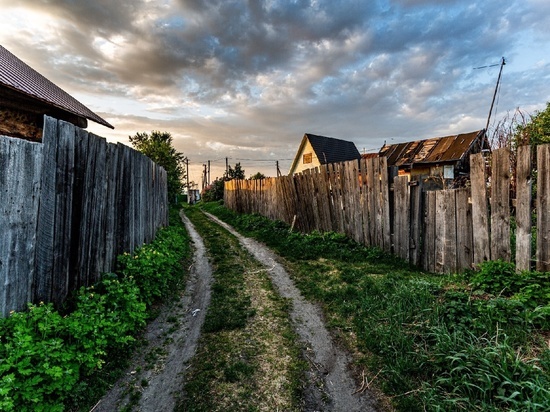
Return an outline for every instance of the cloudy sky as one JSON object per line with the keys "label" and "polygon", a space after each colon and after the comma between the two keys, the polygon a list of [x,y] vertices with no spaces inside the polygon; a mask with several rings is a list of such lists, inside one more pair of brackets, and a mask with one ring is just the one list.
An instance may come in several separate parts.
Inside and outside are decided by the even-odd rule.
{"label": "cloudy sky", "polygon": [[248,176],[258,171],[273,177],[277,159],[285,175],[304,133],[309,132],[354,141],[359,150],[376,151],[385,141],[392,143],[472,131],[485,127],[499,66],[473,69],[506,60],[497,105],[496,121],[517,107],[532,113],[550,100],[550,1],[544,0],[269,0],[1,0],[0,44],[115,126],[114,131],[90,122],[90,130],[113,141],[128,142],[128,136],[139,132],[157,130],[172,132],[176,148],[190,158],[191,178],[199,183],[202,164],[211,159],[211,177],[220,176],[227,156],[231,165],[240,161]]}

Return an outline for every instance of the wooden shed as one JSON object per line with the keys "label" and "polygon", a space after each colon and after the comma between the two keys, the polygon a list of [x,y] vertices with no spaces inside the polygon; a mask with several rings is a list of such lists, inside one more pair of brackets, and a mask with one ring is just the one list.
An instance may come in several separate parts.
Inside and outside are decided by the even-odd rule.
{"label": "wooden shed", "polygon": [[459,180],[461,177],[469,175],[470,168],[468,155],[490,150],[490,146],[484,129],[477,131],[449,136],[428,139],[383,146],[378,155],[387,157],[388,166],[397,166],[399,175],[409,175],[411,180],[432,180],[436,182],[450,182]]}
{"label": "wooden shed", "polygon": [[5,48],[0,45],[0,134],[35,141],[40,141],[42,137],[43,121],[43,116],[48,115],[71,123],[82,128],[86,128],[90,120],[110,128],[115,128],[102,118],[19,59]]}
{"label": "wooden shed", "polygon": [[349,141],[306,133],[303,137],[289,172],[289,175],[302,172],[304,170],[311,169],[323,165],[359,159],[361,156],[354,143]]}

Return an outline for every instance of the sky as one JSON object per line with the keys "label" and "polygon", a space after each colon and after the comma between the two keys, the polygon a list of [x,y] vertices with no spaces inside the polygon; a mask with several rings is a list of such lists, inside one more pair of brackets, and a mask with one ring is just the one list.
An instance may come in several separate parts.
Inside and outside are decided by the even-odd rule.
{"label": "sky", "polygon": [[175,148],[189,158],[190,178],[201,186],[202,165],[211,160],[211,180],[223,174],[226,157],[231,166],[240,161],[247,177],[259,172],[275,177],[277,160],[282,174],[287,174],[304,133],[311,133],[353,141],[361,152],[376,152],[382,145],[469,132],[485,128],[502,57],[506,59],[491,124],[519,108],[528,114],[544,109],[550,98],[550,1],[546,0],[272,0],[259,1],[249,0],[1,0],[0,44],[116,127],[112,130],[89,121],[89,130],[110,140],[129,144],[129,135],[156,130],[171,132]]}

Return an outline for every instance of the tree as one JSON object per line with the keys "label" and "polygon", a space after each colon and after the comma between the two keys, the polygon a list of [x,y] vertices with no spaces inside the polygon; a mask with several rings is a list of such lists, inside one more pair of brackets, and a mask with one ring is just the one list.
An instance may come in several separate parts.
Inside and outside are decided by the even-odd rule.
{"label": "tree", "polygon": [[208,186],[202,191],[201,195],[201,199],[205,202],[210,202],[215,201],[222,200],[224,196],[224,186],[226,179],[216,179]]}
{"label": "tree", "polygon": [[252,175],[249,179],[250,180],[258,180],[265,179],[266,177],[263,173],[259,172],[255,173],[257,174]]}
{"label": "tree", "polygon": [[236,163],[234,170],[230,165],[226,176],[228,181],[229,180],[234,179],[244,180],[245,178],[245,172],[242,168],[240,163]]}
{"label": "tree", "polygon": [[536,112],[524,125],[520,125],[517,129],[516,140],[524,144],[537,145],[546,143],[550,143],[550,102],[548,102],[545,110]]}
{"label": "tree", "polygon": [[144,132],[129,137],[133,147],[148,157],[167,171],[167,182],[168,196],[170,200],[174,200],[177,194],[181,193],[183,186],[183,180],[185,177],[185,171],[184,164],[185,158],[183,153],[177,152],[172,143],[173,138],[169,132],[152,131],[151,134]]}

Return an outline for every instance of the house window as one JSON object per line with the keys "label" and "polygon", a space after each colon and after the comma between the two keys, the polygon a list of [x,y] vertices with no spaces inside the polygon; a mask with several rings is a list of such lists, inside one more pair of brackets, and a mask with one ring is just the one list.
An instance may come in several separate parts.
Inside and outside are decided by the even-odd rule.
{"label": "house window", "polygon": [[303,163],[305,164],[312,163],[312,153],[308,153],[303,155]]}
{"label": "house window", "polygon": [[443,168],[444,179],[453,179],[454,177],[454,166],[452,165],[445,165]]}

